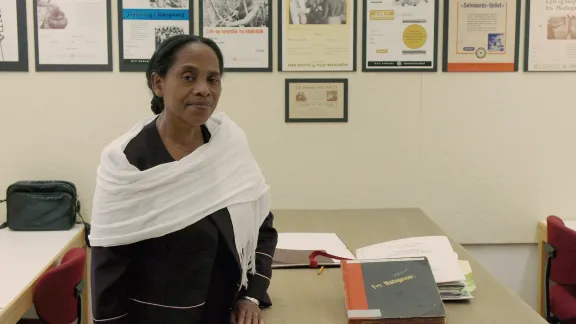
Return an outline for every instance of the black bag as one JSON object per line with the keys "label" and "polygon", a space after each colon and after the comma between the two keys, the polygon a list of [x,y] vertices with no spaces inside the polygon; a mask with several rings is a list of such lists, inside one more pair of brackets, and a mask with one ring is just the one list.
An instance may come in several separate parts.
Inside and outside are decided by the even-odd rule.
{"label": "black bag", "polygon": [[[90,228],[89,224],[84,221],[80,213],[80,203],[75,185],[68,181],[56,181],[46,180],[44,181],[19,181],[12,184],[6,189],[6,198],[4,201],[7,205],[7,222],[1,225],[0,228],[7,227],[15,231],[59,231],[71,229],[75,224],[80,223],[84,224],[86,235],[86,243],[88,244],[87,238]],[[76,215],[80,216],[81,222],[76,222]]]}

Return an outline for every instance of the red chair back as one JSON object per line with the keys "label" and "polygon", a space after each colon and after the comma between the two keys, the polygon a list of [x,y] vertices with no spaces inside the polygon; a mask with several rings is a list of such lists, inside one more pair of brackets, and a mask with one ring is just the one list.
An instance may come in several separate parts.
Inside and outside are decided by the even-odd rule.
{"label": "red chair back", "polygon": [[550,274],[550,280],[561,285],[576,285],[576,231],[573,230],[565,226],[564,222],[558,216],[549,216],[547,219],[547,241],[554,249],[554,256],[551,261]]}
{"label": "red chair back", "polygon": [[34,305],[39,318],[48,324],[72,324],[76,319],[81,318],[81,312],[77,287],[82,282],[86,259],[86,251],[81,248],[73,248],[64,255],[60,264],[41,275],[37,282],[34,293]]}

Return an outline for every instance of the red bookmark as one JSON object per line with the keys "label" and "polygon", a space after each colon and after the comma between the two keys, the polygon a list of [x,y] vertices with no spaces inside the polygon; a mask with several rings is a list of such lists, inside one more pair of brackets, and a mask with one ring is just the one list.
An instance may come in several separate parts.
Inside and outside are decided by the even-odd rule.
{"label": "red bookmark", "polygon": [[318,262],[314,259],[318,256],[322,256],[333,259],[340,260],[351,260],[351,259],[335,256],[327,253],[323,251],[313,251],[309,256],[309,266],[312,268],[317,268],[318,266]]}

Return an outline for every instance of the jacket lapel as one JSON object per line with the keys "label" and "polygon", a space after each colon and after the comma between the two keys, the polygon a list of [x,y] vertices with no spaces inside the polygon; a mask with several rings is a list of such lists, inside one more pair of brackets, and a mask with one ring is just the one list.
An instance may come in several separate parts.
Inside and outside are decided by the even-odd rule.
{"label": "jacket lapel", "polygon": [[216,212],[210,216],[218,228],[225,240],[239,268],[241,268],[240,262],[235,243],[235,239],[233,227],[229,212],[226,208],[225,208]]}

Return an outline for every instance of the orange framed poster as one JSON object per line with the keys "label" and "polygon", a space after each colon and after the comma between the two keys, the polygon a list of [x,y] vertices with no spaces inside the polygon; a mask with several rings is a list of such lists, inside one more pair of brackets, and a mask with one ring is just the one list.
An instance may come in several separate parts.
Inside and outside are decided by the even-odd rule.
{"label": "orange framed poster", "polygon": [[444,11],[444,31],[443,72],[518,72],[519,42],[519,30],[521,7],[520,0],[445,0]]}

